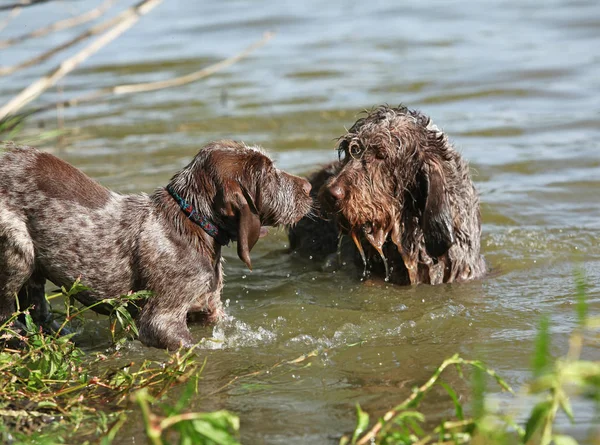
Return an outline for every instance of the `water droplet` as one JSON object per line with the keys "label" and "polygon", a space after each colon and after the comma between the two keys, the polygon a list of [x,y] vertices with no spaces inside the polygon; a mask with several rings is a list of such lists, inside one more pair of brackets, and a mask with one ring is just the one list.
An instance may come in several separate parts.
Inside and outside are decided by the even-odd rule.
{"label": "water droplet", "polygon": [[242,275],[242,279],[246,279],[247,276],[246,275]]}
{"label": "water droplet", "polygon": [[312,260],[313,258],[312,254],[311,256],[310,254],[309,259]]}
{"label": "water droplet", "polygon": [[289,272],[286,276],[288,279],[290,277],[290,273]]}

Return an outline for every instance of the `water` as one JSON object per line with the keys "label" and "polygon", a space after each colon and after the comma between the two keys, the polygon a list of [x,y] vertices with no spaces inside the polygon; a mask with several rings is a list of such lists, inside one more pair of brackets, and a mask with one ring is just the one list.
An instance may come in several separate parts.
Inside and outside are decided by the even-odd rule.
{"label": "water", "polygon": [[[494,273],[484,280],[463,284],[409,287],[360,284],[348,271],[323,272],[315,262],[291,258],[285,252],[287,240],[283,231],[272,231],[252,252],[254,272],[247,271],[232,249],[226,250],[226,281],[223,300],[228,301],[227,320],[214,328],[191,328],[208,360],[200,394],[189,407],[198,410],[228,409],[241,415],[242,441],[249,444],[332,443],[353,427],[355,402],[377,416],[409,395],[412,386],[422,383],[443,359],[457,352],[468,358],[483,358],[516,388],[527,381],[534,336],[540,315],[551,314],[554,354],[566,352],[566,335],[574,326],[574,269],[580,267],[587,276],[591,309],[600,309],[600,94],[600,5],[595,1],[414,2],[409,5],[378,1],[282,2],[272,1],[188,2],[172,0],[158,7],[138,24],[43,96],[42,102],[77,95],[110,85],[152,81],[185,74],[238,52],[269,29],[278,33],[274,39],[252,56],[207,79],[179,88],[118,98],[65,111],[65,127],[71,130],[58,145],[42,144],[108,186],[122,192],[149,191],[163,184],[208,141],[228,137],[264,145],[283,169],[303,174],[335,157],[335,139],[354,122],[359,111],[380,103],[403,104],[422,110],[444,129],[470,163],[483,206],[483,252]],[[29,30],[78,10],[83,12],[97,3],[88,0],[29,7],[3,31],[2,37]],[[11,65],[76,34],[72,31],[1,51],[0,64]],[[56,64],[55,60],[0,81],[1,103]],[[286,365],[212,396],[207,395],[237,376],[295,359],[315,349],[319,354],[295,365]],[[591,406],[574,401],[581,424],[563,428],[581,439],[592,420]],[[133,343],[129,352],[132,361],[164,354]],[[120,444],[138,443],[142,435],[139,426],[130,425],[119,438]],[[29,123],[51,129],[58,127],[56,112],[47,112]],[[433,419],[452,414],[435,404],[445,398],[437,391],[427,409]],[[526,405],[530,400],[501,398],[506,407]],[[466,395],[467,385],[451,374],[446,378]],[[598,359],[600,348],[591,346],[586,357]]]}

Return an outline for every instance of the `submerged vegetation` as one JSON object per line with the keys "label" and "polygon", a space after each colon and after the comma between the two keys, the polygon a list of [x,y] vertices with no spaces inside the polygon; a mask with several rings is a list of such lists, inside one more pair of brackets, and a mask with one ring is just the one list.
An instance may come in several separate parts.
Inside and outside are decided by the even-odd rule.
{"label": "submerged vegetation", "polygon": [[[126,307],[148,294],[140,293],[104,301],[113,307],[109,330],[114,344],[109,353],[85,353],[74,344],[72,334],[61,336],[46,333],[34,325],[26,308],[0,327],[0,338],[4,346],[0,353],[0,439],[7,444],[36,443],[44,444],[69,443],[76,436],[81,442],[111,444],[121,429],[132,417],[142,420],[144,432],[149,444],[240,444],[240,422],[237,416],[226,411],[203,413],[185,411],[189,401],[198,394],[204,363],[193,350],[165,354],[164,361],[127,362],[115,368],[114,364],[128,360],[119,347],[137,331]],[[570,445],[578,443],[571,437],[557,432],[555,427],[557,415],[562,412],[573,423],[577,418],[569,399],[575,395],[591,400],[600,411],[600,361],[582,360],[582,351],[586,344],[597,341],[600,318],[589,317],[583,277],[577,276],[577,327],[571,335],[567,355],[554,360],[550,356],[549,318],[541,318],[532,359],[532,380],[517,396],[507,383],[481,361],[463,359],[456,354],[444,361],[427,381],[413,390],[409,397],[386,413],[369,428],[370,416],[358,406],[355,432],[341,438],[340,445],[390,444],[543,444]],[[435,386],[440,386],[447,392],[454,415],[432,426],[427,420],[419,405]],[[523,398],[523,406],[531,406],[529,415],[503,412],[486,392],[488,377],[515,398]],[[296,359],[279,363],[267,369],[236,377],[212,394],[223,391],[240,382],[277,371],[288,372],[290,367],[307,366],[318,353],[314,351]],[[65,297],[64,327],[86,322],[81,316],[89,309],[72,307],[71,296],[85,288],[77,283],[70,289],[64,289],[48,298]],[[442,379],[453,368],[462,377],[469,375],[472,382],[468,406],[464,406],[461,395]],[[160,402],[167,391],[185,383],[179,399],[170,405]],[[590,431],[589,443],[600,443],[599,431]],[[18,318],[24,327],[20,331],[15,329],[12,322]]]}

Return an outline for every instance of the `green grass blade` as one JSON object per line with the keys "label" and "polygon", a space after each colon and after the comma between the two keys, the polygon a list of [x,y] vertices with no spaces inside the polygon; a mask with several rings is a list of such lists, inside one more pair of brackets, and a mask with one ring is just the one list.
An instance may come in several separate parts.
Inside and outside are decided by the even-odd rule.
{"label": "green grass blade", "polygon": [[369,415],[361,409],[360,405],[357,402],[356,406],[357,422],[356,427],[354,431],[351,443],[355,444],[358,439],[363,432],[368,428],[369,420]]}
{"label": "green grass blade", "polygon": [[549,317],[545,316],[542,316],[539,323],[538,331],[535,342],[535,347],[532,362],[532,369],[534,377],[538,377],[546,371],[550,362],[550,350]]}
{"label": "green grass blade", "polygon": [[447,384],[443,382],[439,382],[440,386],[442,386],[446,391],[451,398],[454,404],[456,417],[460,420],[464,420],[464,418],[462,406],[455,391]]}
{"label": "green grass blade", "polygon": [[584,327],[588,316],[588,305],[586,297],[587,291],[587,285],[584,273],[582,270],[578,269],[575,273],[576,295],[576,310],[578,321],[579,327]]}
{"label": "green grass blade", "polygon": [[539,403],[533,408],[530,416],[526,424],[525,436],[523,440],[525,444],[530,441],[535,433],[540,427],[543,423],[546,418],[550,413],[552,408],[552,401],[545,401]]}

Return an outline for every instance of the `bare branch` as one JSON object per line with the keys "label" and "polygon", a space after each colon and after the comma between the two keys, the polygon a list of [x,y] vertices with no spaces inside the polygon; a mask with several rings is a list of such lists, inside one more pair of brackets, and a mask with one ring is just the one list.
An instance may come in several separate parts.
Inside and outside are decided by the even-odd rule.
{"label": "bare branch", "polygon": [[66,100],[45,105],[25,112],[24,115],[28,116],[52,109],[59,106],[64,107],[72,107],[84,103],[92,102],[96,100],[100,100],[112,95],[120,95],[151,91],[179,86],[194,82],[209,76],[230,66],[246,57],[252,52],[266,44],[275,34],[267,31],[260,40],[249,46],[239,53],[231,57],[192,73],[179,77],[162,81],[135,84],[121,85],[99,89],[91,93]]}
{"label": "bare branch", "polygon": [[15,45],[31,38],[38,38],[54,32],[65,30],[91,21],[101,16],[114,4],[116,0],[105,0],[102,4],[86,12],[79,15],[55,22],[49,25],[21,35],[16,37],[0,41],[0,49]]}
{"label": "bare branch", "polygon": [[5,10],[7,10],[19,7],[23,7],[32,6],[50,1],[51,0],[21,0],[21,1],[7,5],[0,5],[0,11]]}
{"label": "bare branch", "polygon": [[36,98],[63,77],[73,70],[90,56],[112,41],[136,23],[142,15],[147,13],[156,6],[162,2],[162,0],[143,0],[125,11],[118,16],[122,19],[113,27],[97,38],[96,40],[73,56],[63,61],[60,65],[49,72],[46,76],[42,77],[25,89],[0,109],[0,120],[4,119],[8,115],[15,112]]}

